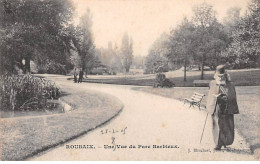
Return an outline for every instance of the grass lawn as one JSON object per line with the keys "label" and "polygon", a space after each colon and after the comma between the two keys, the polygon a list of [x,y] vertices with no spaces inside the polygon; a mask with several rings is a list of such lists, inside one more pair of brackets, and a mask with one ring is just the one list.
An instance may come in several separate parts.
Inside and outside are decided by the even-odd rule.
{"label": "grass lawn", "polygon": [[[106,76],[102,76],[98,75],[96,76],[90,75],[88,79],[84,79],[82,80],[86,82],[101,83],[114,84],[129,85],[148,86],[152,86],[154,82],[155,77],[154,73],[149,75],[136,75],[114,76],[110,75]],[[260,70],[259,68],[257,69],[251,69],[233,70],[229,70],[230,75],[236,86],[259,86],[260,84]],[[188,71],[187,74],[187,81],[183,83],[183,72],[182,70],[178,70],[176,71],[168,72],[166,73],[166,77],[173,81],[177,87],[192,87],[193,85],[193,81],[195,80],[199,80],[200,78],[200,71]],[[209,80],[213,79],[214,71],[205,71],[204,78],[205,80]]]}
{"label": "grass lawn", "polygon": [[[255,157],[259,159],[260,155],[260,144],[259,140],[260,136],[260,112],[259,108],[260,104],[260,86],[239,86],[236,87],[237,97],[240,113],[241,114],[235,115],[235,126],[238,131],[246,140],[250,145],[252,152],[254,152]],[[203,93],[207,95],[208,91],[208,87],[185,87],[167,88],[163,88],[141,87],[136,87],[132,89],[159,95],[175,99],[182,100],[183,98],[190,97],[195,92]],[[203,99],[202,103],[205,107],[207,96]],[[195,110],[192,107],[191,110]],[[240,78],[243,79],[243,77]]]}
{"label": "grass lawn", "polygon": [[88,91],[83,92],[74,88],[63,88],[63,90],[70,94],[62,98],[66,103],[71,104],[77,109],[74,111],[62,114],[57,114],[41,116],[18,117],[14,118],[0,118],[0,139],[1,143],[0,147],[1,153],[0,160],[24,160],[38,153],[65,142],[84,134],[89,131],[105,123],[114,117],[121,111],[123,106],[121,102],[115,98],[104,94]]}

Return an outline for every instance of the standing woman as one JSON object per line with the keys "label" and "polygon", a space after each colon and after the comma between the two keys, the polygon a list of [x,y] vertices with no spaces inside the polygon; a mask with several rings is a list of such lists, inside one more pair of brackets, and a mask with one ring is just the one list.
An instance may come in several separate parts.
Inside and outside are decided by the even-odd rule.
{"label": "standing woman", "polygon": [[232,83],[229,75],[226,71],[224,65],[219,65],[216,69],[216,74],[215,72],[214,78],[215,80],[210,81],[210,89],[208,95],[207,105],[206,109],[209,114],[211,114],[212,121],[213,125],[212,129],[214,141],[216,145],[215,150],[220,150],[222,146],[230,145],[233,143],[234,139],[234,114],[239,114],[238,106],[237,104],[236,93],[235,88]]}

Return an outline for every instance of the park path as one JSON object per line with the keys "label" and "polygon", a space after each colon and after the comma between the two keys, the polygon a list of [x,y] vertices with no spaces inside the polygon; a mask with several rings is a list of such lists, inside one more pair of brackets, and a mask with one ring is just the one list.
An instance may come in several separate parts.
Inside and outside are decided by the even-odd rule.
{"label": "park path", "polygon": [[[124,105],[123,111],[114,119],[108,123],[94,130],[79,138],[57,147],[42,153],[35,157],[28,160],[252,160],[254,159],[250,152],[249,147],[244,141],[242,137],[236,132],[235,140],[233,145],[229,146],[228,150],[217,152],[213,151],[214,144],[211,135],[210,118],[207,123],[202,143],[199,143],[203,126],[206,116],[205,112],[183,106],[182,102],[168,98],[132,90],[131,89],[132,86],[126,86],[86,83],[76,84],[62,76],[53,76],[48,78],[53,80],[64,87],[71,86],[83,89],[89,89],[110,94],[120,99]],[[66,149],[66,145],[94,145],[95,149]],[[127,145],[125,146],[135,145],[137,148],[106,149],[103,145]],[[153,145],[177,145],[178,148],[153,148]],[[138,148],[138,145],[143,145],[143,148]],[[150,148],[145,148],[145,146],[150,146]]]}

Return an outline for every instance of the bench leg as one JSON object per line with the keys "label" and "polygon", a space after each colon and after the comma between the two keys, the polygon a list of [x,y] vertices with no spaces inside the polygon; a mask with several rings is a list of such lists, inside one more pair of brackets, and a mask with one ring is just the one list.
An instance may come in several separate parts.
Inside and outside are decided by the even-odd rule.
{"label": "bench leg", "polygon": [[190,107],[194,105],[192,104],[191,102],[189,108],[192,108]]}

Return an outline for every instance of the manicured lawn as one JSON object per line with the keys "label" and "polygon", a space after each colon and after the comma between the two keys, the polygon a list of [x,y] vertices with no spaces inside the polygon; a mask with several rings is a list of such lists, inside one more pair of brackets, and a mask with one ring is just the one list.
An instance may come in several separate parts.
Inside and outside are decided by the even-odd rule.
{"label": "manicured lawn", "polygon": [[47,149],[66,142],[87,132],[105,123],[115,116],[121,111],[123,106],[121,102],[115,98],[107,95],[86,90],[83,92],[75,88],[61,88],[69,94],[63,98],[65,102],[72,105],[75,109],[74,111],[62,114],[57,114],[41,116],[18,117],[14,118],[0,118],[0,139],[1,143],[0,147],[1,153],[0,160],[23,160]]}
{"label": "manicured lawn", "polygon": [[[101,75],[93,76],[92,74],[89,78],[82,80],[86,82],[101,83],[113,84],[128,85],[149,86],[153,86],[155,77],[156,76],[151,74],[149,75],[137,75],[115,76],[99,76]],[[260,70],[258,67],[258,69],[254,69],[232,70],[228,70],[232,79],[232,80],[236,86],[259,86],[260,84]],[[195,80],[199,80],[200,78],[200,71],[188,71],[187,74],[187,80],[185,83],[183,80],[183,72],[182,70],[178,70],[176,71],[168,72],[166,73],[166,77],[173,81],[177,87],[192,87],[193,85],[193,81]],[[214,71],[205,71],[204,78],[205,80],[209,80],[213,79]]]}
{"label": "manicured lawn", "polygon": [[[238,104],[239,106],[240,114],[235,115],[235,124],[238,131],[246,140],[250,145],[250,147],[256,158],[260,158],[260,145],[259,141],[260,135],[260,112],[259,108],[260,104],[260,86],[237,86],[236,88]],[[206,96],[203,100],[201,104],[205,106],[207,98],[208,88],[206,87],[185,87],[167,88],[163,88],[141,87],[136,87],[132,89],[150,93],[171,98],[181,100],[184,98],[189,97],[195,92],[206,94]],[[194,108],[189,109],[194,110]],[[195,110],[197,110],[196,106]]]}

